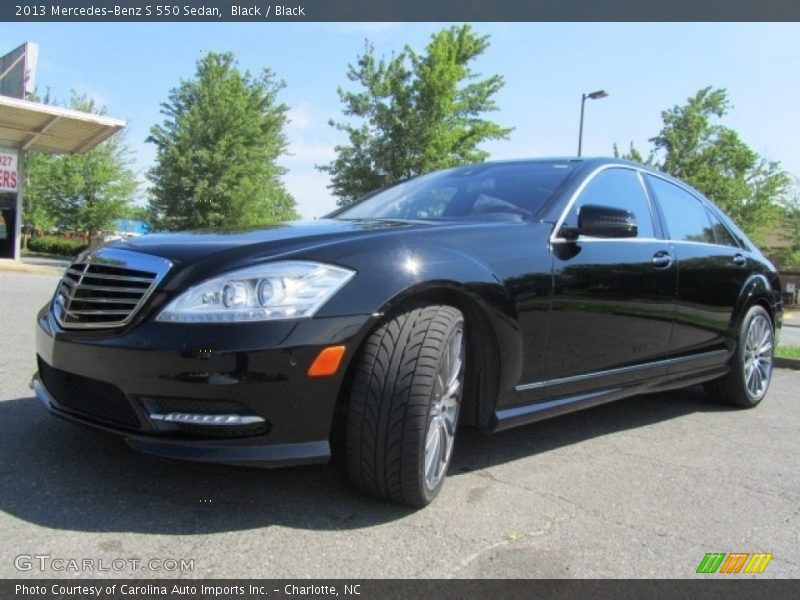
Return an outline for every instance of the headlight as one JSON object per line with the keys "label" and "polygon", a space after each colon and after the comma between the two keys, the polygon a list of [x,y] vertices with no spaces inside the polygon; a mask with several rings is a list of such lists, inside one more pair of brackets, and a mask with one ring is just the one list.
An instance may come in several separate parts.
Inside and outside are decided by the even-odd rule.
{"label": "headlight", "polygon": [[355,275],[355,271],[322,263],[295,261],[282,261],[234,271],[206,281],[186,291],[171,302],[158,316],[157,321],[176,322],[245,322],[275,320],[310,317]]}

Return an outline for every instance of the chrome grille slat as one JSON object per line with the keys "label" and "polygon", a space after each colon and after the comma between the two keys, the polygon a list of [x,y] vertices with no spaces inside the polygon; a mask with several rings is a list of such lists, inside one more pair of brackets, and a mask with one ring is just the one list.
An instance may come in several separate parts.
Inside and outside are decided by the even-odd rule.
{"label": "chrome grille slat", "polygon": [[70,310],[72,309],[66,311],[68,315],[129,315],[131,311],[127,310]]}
{"label": "chrome grille slat", "polygon": [[172,265],[167,259],[114,248],[103,248],[71,265],[65,272],[53,302],[53,312],[60,325],[66,329],[96,329],[121,327],[129,323],[145,303]]}
{"label": "chrome grille slat", "polygon": [[152,282],[152,278],[140,277],[136,277],[117,275],[112,275],[100,273],[95,273],[87,271],[79,274],[73,272],[70,274],[75,274],[83,278],[110,280],[130,282],[135,283],[145,283],[149,284]]}
{"label": "chrome grille slat", "polygon": [[[103,292],[126,293],[141,293],[145,291],[145,288],[118,287],[108,286],[100,286],[83,283],[81,285],[81,290],[86,290]],[[75,285],[78,283],[70,281],[70,285]]]}
{"label": "chrome grille slat", "polygon": [[109,298],[105,298],[90,296],[92,297],[72,297],[71,300],[73,304],[76,302],[90,303],[109,304],[138,304],[141,298],[133,299]]}

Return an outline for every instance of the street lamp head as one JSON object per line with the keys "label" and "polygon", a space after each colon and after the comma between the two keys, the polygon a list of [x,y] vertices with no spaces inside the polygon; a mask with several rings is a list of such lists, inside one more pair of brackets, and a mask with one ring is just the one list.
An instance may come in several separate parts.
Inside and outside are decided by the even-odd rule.
{"label": "street lamp head", "polygon": [[588,98],[593,99],[598,99],[607,97],[609,95],[607,91],[603,90],[600,90],[593,92],[586,95]]}

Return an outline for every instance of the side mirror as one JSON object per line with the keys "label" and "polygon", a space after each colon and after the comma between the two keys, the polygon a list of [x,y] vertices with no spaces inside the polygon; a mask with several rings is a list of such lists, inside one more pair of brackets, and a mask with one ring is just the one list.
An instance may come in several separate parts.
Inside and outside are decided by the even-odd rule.
{"label": "side mirror", "polygon": [[573,232],[575,236],[580,235],[609,238],[627,238],[636,237],[638,233],[638,228],[634,214],[628,210],[599,205],[585,205],[579,209],[578,218],[578,227]]}

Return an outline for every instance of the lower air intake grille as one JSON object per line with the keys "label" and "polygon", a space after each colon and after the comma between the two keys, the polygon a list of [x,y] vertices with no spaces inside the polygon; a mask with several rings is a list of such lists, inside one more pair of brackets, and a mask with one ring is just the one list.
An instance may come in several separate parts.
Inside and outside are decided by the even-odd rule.
{"label": "lower air intake grille", "polygon": [[140,428],[139,419],[122,391],[110,384],[66,372],[52,367],[38,357],[39,374],[44,385],[57,402],[70,409],[90,417],[130,428]]}
{"label": "lower air intake grille", "polygon": [[226,400],[212,400],[170,397],[152,398],[157,413],[169,413],[173,412],[186,413],[219,414],[247,414],[251,412],[244,405],[234,401]]}
{"label": "lower air intake grille", "polygon": [[238,438],[260,436],[269,433],[269,425],[265,423],[254,423],[256,424],[231,426],[209,426],[185,424],[176,424],[176,429],[193,437],[220,438]]}

